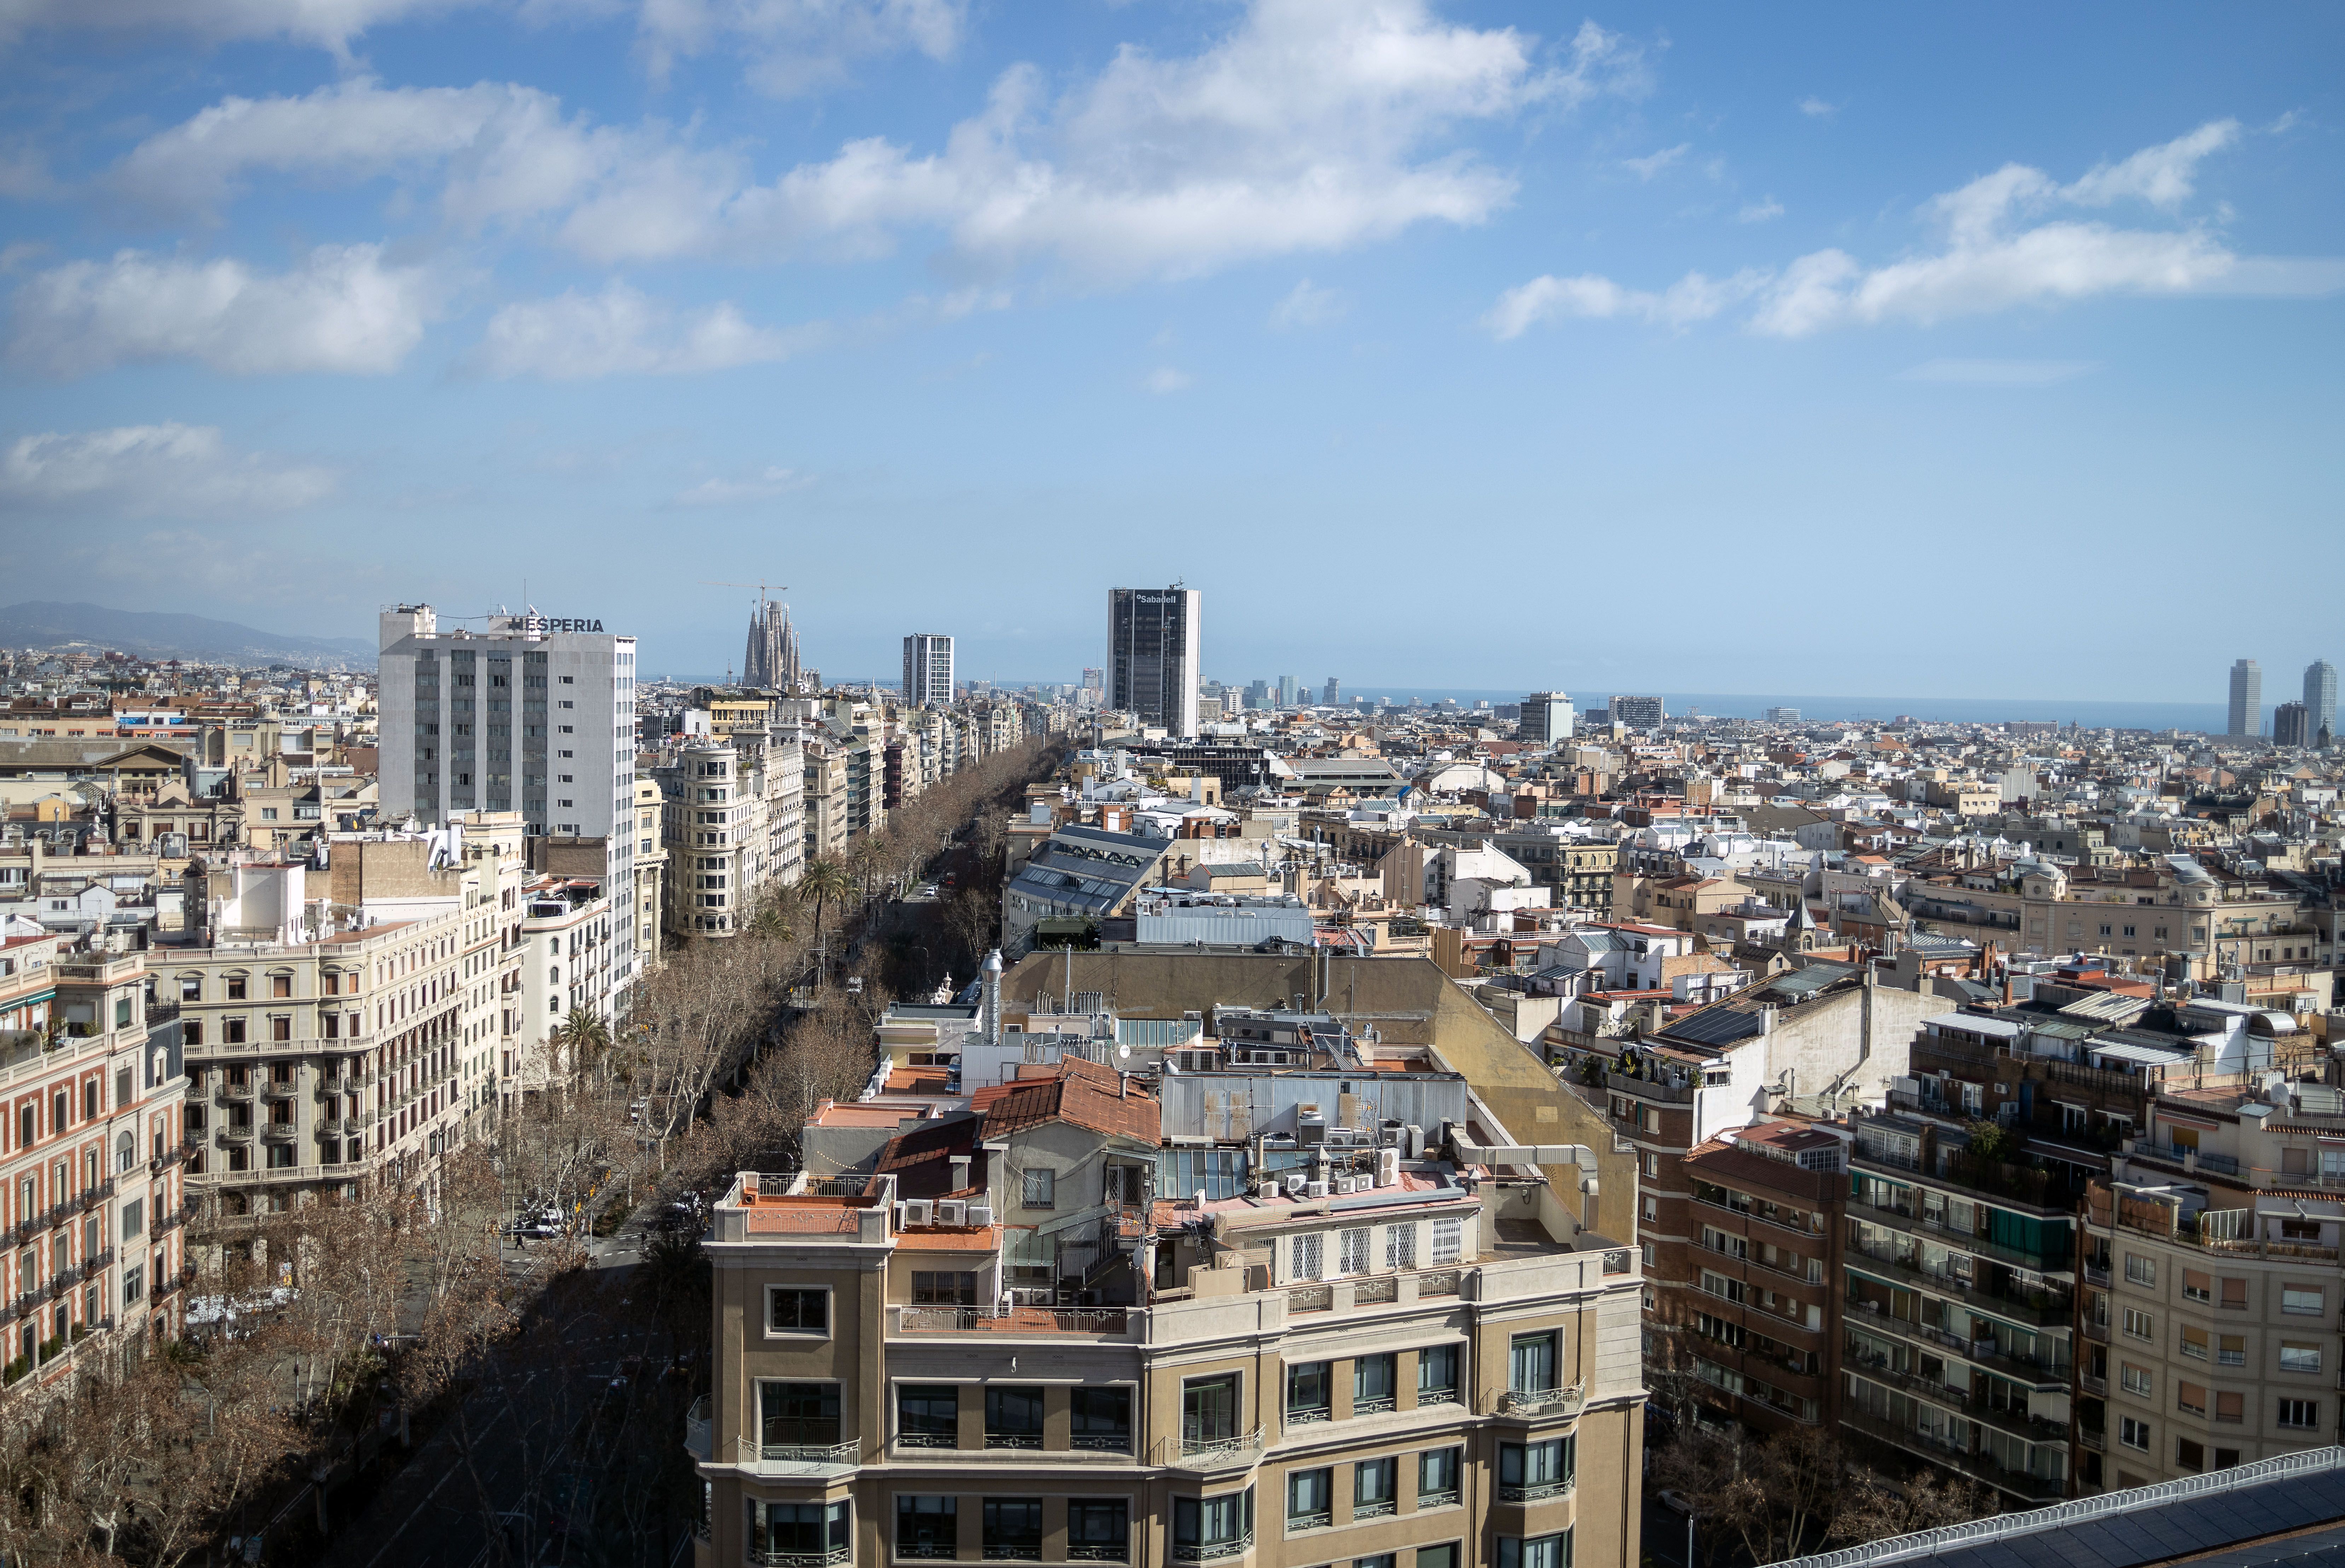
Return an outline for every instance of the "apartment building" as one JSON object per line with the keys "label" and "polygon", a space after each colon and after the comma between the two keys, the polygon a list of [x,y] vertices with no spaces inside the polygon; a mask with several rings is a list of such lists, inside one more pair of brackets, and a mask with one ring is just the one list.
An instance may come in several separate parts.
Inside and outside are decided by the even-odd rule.
{"label": "apartment building", "polygon": [[2091,1185],[2085,1221],[2087,1362],[2082,1370],[2079,1422],[2090,1488],[2114,1490],[2243,1464],[2338,1442],[2345,1345],[2340,1339],[2340,1227],[2345,1217],[2345,1110],[2335,1089],[2288,1083],[2276,1074],[2244,1087],[2162,1086],[2150,1105],[2147,1120],[2115,1156],[2112,1177]]}
{"label": "apartment building", "polygon": [[123,1338],[174,1335],[184,1308],[182,1080],[171,1026],[149,1032],[145,958],[63,954],[56,935],[12,938],[0,947],[0,1378],[13,1392],[28,1376],[44,1384],[65,1378],[81,1358],[110,1349]]}
{"label": "apartment building", "polygon": [[746,732],[727,740],[706,740],[680,748],[674,764],[656,772],[663,800],[662,839],[669,857],[665,902],[671,927],[678,935],[731,936],[738,932],[767,890],[793,886],[802,875],[805,853],[803,750],[797,740]]}
{"label": "apartment building", "polygon": [[686,1431],[706,1498],[696,1563],[876,1563],[909,1559],[1311,1564],[1337,1561],[1407,1568],[1584,1568],[1636,1563],[1641,1387],[1636,1348],[1634,1253],[1583,1229],[1528,1161],[1535,1151],[1457,1148],[1470,1184],[1392,1149],[1391,1181],[1335,1197],[1298,1182],[1221,1197],[1155,1198],[1135,1242],[1132,1304],[1071,1308],[1010,1298],[1000,1184],[1033,1176],[994,1161],[956,1197],[900,1201],[892,1173],[816,1179],[742,1173],[717,1208],[707,1249],[716,1268],[716,1386]]}
{"label": "apartment building", "polygon": [[521,1044],[513,1067],[499,1074],[502,1094],[540,1091],[559,1075],[583,1064],[567,1057],[553,1042],[574,1012],[584,1012],[607,1023],[613,1018],[618,983],[614,927],[628,918],[626,910],[615,908],[608,892],[593,882],[543,877],[522,890],[520,978]]}
{"label": "apartment building", "polygon": [[809,863],[821,857],[843,858],[849,841],[848,746],[823,730],[802,731],[801,747],[803,759],[802,814],[805,860]]}
{"label": "apartment building", "polygon": [[907,708],[948,707],[954,701],[954,644],[951,636],[937,634],[913,634],[903,637],[903,660],[902,699]]}
{"label": "apartment building", "polygon": [[662,791],[655,779],[639,776],[635,787],[635,830],[637,840],[634,858],[634,918],[638,973],[659,968],[667,875],[668,853],[662,836]]}

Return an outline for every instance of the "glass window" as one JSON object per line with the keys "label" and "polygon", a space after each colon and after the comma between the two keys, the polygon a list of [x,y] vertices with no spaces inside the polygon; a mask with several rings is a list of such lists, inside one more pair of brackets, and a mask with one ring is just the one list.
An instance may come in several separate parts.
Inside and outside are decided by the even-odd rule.
{"label": "glass window", "polygon": [[2283,1372],[2317,1373],[2321,1369],[2321,1347],[2317,1343],[2297,1342],[2283,1342],[2279,1348],[2279,1368]]}
{"label": "glass window", "polygon": [[2151,1393],[2151,1375],[2147,1369],[2128,1363],[2121,1364],[2121,1385],[2127,1392],[2147,1398]]}
{"label": "glass window", "polygon": [[900,1558],[951,1558],[958,1553],[957,1501],[956,1497],[898,1495],[897,1502],[897,1525],[896,1555]]}
{"label": "glass window", "polygon": [[1251,1541],[1254,1525],[1254,1492],[1251,1486],[1244,1491],[1200,1499],[1180,1498],[1173,1499],[1173,1540],[1176,1560],[1191,1561],[1228,1554],[1214,1548],[1237,1548]]}
{"label": "glass window", "polygon": [[1077,1499],[1069,1502],[1068,1556],[1074,1561],[1129,1562],[1129,1514],[1127,1503],[1122,1500],[1089,1501]]}
{"label": "glass window", "polygon": [[2282,1288],[2282,1311],[2287,1314],[2318,1316],[2322,1314],[2324,1308],[2324,1291],[2318,1286],[2284,1285]]}
{"label": "glass window", "polygon": [[1459,1555],[1459,1544],[1454,1543],[1416,1548],[1415,1568],[1458,1568]]}
{"label": "glass window", "polygon": [[827,1334],[829,1291],[818,1288],[768,1288],[768,1331],[779,1333]]}
{"label": "glass window", "polygon": [[1290,1247],[1290,1278],[1299,1280],[1316,1280],[1323,1277],[1323,1255],[1324,1235],[1315,1232],[1292,1237]]}
{"label": "glass window", "polygon": [[2218,1336],[2216,1359],[2218,1365],[2243,1366],[2246,1361],[2244,1335],[2226,1335]]}
{"label": "glass window", "polygon": [[1390,1456],[1358,1462],[1355,1465],[1353,1512],[1355,1519],[1389,1514],[1396,1510],[1398,1460]]}
{"label": "glass window", "polygon": [[1498,1446],[1500,1501],[1519,1502],[1560,1495],[1570,1489],[1574,1480],[1576,1438],[1565,1438],[1525,1444],[1508,1443]]}
{"label": "glass window", "polygon": [[1354,1411],[1355,1415],[1389,1410],[1394,1408],[1396,1376],[1396,1355],[1390,1353],[1356,1358],[1354,1364]]}
{"label": "glass window", "polygon": [[1383,1553],[1373,1556],[1355,1559],[1351,1568],[1396,1568],[1397,1558],[1396,1553]]}
{"label": "glass window", "polygon": [[1071,1447],[1080,1450],[1130,1452],[1132,1438],[1131,1412],[1132,1390],[1129,1386],[1078,1387],[1071,1392]]}
{"label": "glass window", "polygon": [[1332,1384],[1332,1362],[1320,1361],[1290,1366],[1287,1373],[1286,1420],[1289,1424],[1304,1424],[1329,1419]]}
{"label": "glass window", "polygon": [[2248,1280],[2243,1278],[2224,1277],[2220,1280],[2220,1306],[2232,1308],[2245,1308],[2248,1303]]}
{"label": "glass window", "polygon": [[2123,1315],[2124,1332],[2136,1339],[2150,1339],[2155,1338],[2154,1320],[2151,1314],[2133,1308],[2125,1308]]}
{"label": "glass window", "polygon": [[1344,1230],[1338,1233],[1339,1244],[1338,1273],[1345,1277],[1365,1274],[1369,1269],[1369,1246],[1371,1232],[1366,1227]]}
{"label": "glass window", "polygon": [[1512,1340],[1509,1369],[1509,1390],[1515,1392],[1541,1392],[1556,1388],[1557,1340],[1553,1330],[1542,1333],[1515,1336]]}
{"label": "glass window", "polygon": [[748,1509],[752,1553],[766,1556],[806,1555],[819,1561],[850,1548],[849,1503],[846,1501],[826,1503],[762,1503],[751,1501]]}
{"label": "glass window", "polygon": [[2179,1333],[2179,1351],[2184,1357],[2202,1360],[2208,1359],[2209,1351],[2209,1331],[2204,1329],[2184,1324]]}
{"label": "glass window", "polygon": [[1462,1219],[1444,1218],[1432,1221],[1431,1261],[1436,1267],[1458,1261],[1462,1254]]}
{"label": "glass window", "polygon": [[2150,1441],[2150,1431],[2147,1423],[2131,1417],[2122,1417],[2120,1422],[2120,1441],[2126,1446],[2145,1451],[2148,1451]]}
{"label": "glass window", "polygon": [[1386,1227],[1385,1261],[1387,1268],[1408,1269],[1416,1268],[1416,1227],[1413,1223]]}
{"label": "glass window", "polygon": [[2212,1300],[2212,1277],[2206,1273],[2186,1268],[2183,1272],[2183,1292],[2186,1299],[2199,1302],[2207,1302]]}
{"label": "glass window", "polygon": [[1419,1456],[1418,1496],[1417,1505],[1420,1509],[1456,1503],[1459,1501],[1463,1450],[1459,1446],[1424,1451]]}
{"label": "glass window", "polygon": [[838,1383],[802,1383],[763,1381],[759,1383],[761,1444],[766,1448],[835,1447],[840,1443],[840,1399]]}
{"label": "glass window", "polygon": [[1204,1379],[1189,1380],[1183,1386],[1182,1434],[1184,1449],[1192,1451],[1213,1444],[1233,1441],[1238,1436],[1237,1415],[1239,1394],[1239,1374],[1230,1373]]}
{"label": "glass window", "polygon": [[987,1448],[1041,1449],[1042,1441],[1043,1395],[1041,1387],[988,1387],[985,1390],[985,1441]]}
{"label": "glass window", "polygon": [[2282,1399],[2278,1401],[2278,1424],[2285,1428],[2311,1430],[2318,1427],[2318,1400]]}
{"label": "glass window", "polygon": [[898,1391],[898,1441],[907,1447],[959,1447],[958,1388],[951,1385],[904,1385]]}
{"label": "glass window", "polygon": [[1047,1168],[1027,1170],[1023,1176],[1022,1191],[1023,1206],[1030,1208],[1048,1209],[1054,1207],[1054,1171]]}
{"label": "glass window", "polygon": [[937,1272],[915,1271],[913,1277],[913,1301],[917,1305],[975,1306],[977,1275],[971,1271]]}
{"label": "glass window", "polygon": [[1040,1499],[988,1498],[982,1502],[983,1554],[990,1559],[1039,1561],[1041,1545],[1041,1502]]}
{"label": "glass window", "polygon": [[1571,1568],[1571,1539],[1569,1531],[1565,1532],[1529,1539],[1501,1537],[1497,1540],[1497,1568]]}
{"label": "glass window", "polygon": [[2124,1275],[2128,1282],[2144,1286],[2154,1286],[2156,1282],[2155,1260],[2146,1257],[2128,1253],[2125,1258]]}
{"label": "glass window", "polygon": [[1322,1528],[1332,1523],[1332,1469],[1323,1468],[1289,1472],[1287,1480],[1286,1527],[1290,1531]]}
{"label": "glass window", "polygon": [[1457,1347],[1454,1345],[1425,1347],[1418,1351],[1417,1376],[1418,1403],[1422,1405],[1455,1401],[1457,1385]]}

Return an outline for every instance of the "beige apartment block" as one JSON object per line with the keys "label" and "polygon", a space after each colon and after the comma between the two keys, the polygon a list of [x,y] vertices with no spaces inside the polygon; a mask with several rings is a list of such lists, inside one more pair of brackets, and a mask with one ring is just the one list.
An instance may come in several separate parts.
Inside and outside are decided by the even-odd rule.
{"label": "beige apartment block", "polygon": [[1471,1185],[1417,1176],[1339,1198],[1270,1191],[1203,1205],[1160,1201],[1142,1248],[1140,1304],[1082,1308],[1022,1304],[1005,1290],[1005,1231],[992,1205],[965,1198],[898,1202],[895,1176],[739,1176],[714,1214],[716,1384],[686,1428],[706,1494],[695,1563],[789,1565],[927,1561],[1233,1564],[1274,1568],[1338,1563],[1388,1568],[1632,1568],[1638,1562],[1641,1400],[1635,1253],[1585,1230],[1530,1166],[1502,1166]]}
{"label": "beige apartment block", "polygon": [[648,776],[648,769],[639,769],[634,788],[636,843],[634,883],[637,962],[639,973],[646,973],[662,966],[662,932],[668,856],[663,842],[661,825],[662,799],[659,785]]}
{"label": "beige apartment block", "polygon": [[767,740],[745,733],[725,741],[712,739],[682,748],[674,765],[657,772],[663,799],[662,840],[668,856],[665,905],[671,930],[678,934],[725,937],[737,934],[768,891],[794,886],[804,871],[804,756],[796,738]]}

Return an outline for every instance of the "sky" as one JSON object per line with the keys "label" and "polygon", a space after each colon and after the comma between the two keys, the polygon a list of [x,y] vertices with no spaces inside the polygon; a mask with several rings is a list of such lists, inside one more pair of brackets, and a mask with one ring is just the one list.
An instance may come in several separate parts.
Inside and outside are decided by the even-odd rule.
{"label": "sky", "polygon": [[809,662],[836,677],[893,675],[905,632],[954,633],[963,677],[1063,680],[1102,660],[1109,586],[1202,588],[1206,675],[1395,686],[2220,701],[2232,658],[2260,658],[2269,705],[2319,656],[2345,664],[2337,589],[2345,563],[2345,11],[2334,6],[1555,6],[1386,0],[0,0],[0,595],[211,615],[284,633],[371,637],[380,605],[422,599],[458,617],[524,603],[638,634],[645,672],[713,677],[736,663],[758,582],[791,603]]}

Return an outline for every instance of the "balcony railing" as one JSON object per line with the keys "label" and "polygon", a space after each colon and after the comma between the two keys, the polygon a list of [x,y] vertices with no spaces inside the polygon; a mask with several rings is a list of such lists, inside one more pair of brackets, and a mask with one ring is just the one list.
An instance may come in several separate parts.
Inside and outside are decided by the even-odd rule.
{"label": "balcony railing", "polygon": [[1080,1433],[1070,1436],[1069,1446],[1072,1451],[1127,1453],[1132,1452],[1132,1439],[1130,1431],[1119,1433]]}
{"label": "balcony railing", "polygon": [[1130,1559],[1129,1544],[1101,1543],[1071,1543],[1066,1550],[1067,1561],[1078,1562],[1129,1563]]}
{"label": "balcony railing", "polygon": [[982,1307],[907,1307],[900,1309],[897,1329],[903,1333],[980,1333],[1006,1335],[1081,1334],[1119,1336],[1131,1332],[1132,1312],[1123,1307],[1072,1308],[1014,1306],[1006,1308]]}
{"label": "balcony railing", "polygon": [[1537,1483],[1510,1485],[1501,1484],[1498,1488],[1498,1501],[1502,1502],[1522,1503],[1565,1496],[1572,1492],[1576,1481],[1568,1479]]}
{"label": "balcony railing", "polygon": [[1286,1530],[1290,1534],[1297,1532],[1330,1528],[1333,1522],[1333,1515],[1331,1511],[1323,1510],[1305,1513],[1289,1513],[1286,1518]]}
{"label": "balcony railing", "polygon": [[1923,1268],[1907,1257],[1853,1246],[1843,1258],[1850,1267],[1861,1270],[1872,1268],[1901,1276],[1926,1291],[1963,1301],[1987,1314],[2009,1317],[2050,1327],[2066,1327],[2072,1319],[2073,1303],[2057,1292],[2044,1291],[2023,1298]]}
{"label": "balcony railing", "polygon": [[1244,1554],[1252,1549],[1254,1543],[1253,1532],[1249,1531],[1240,1535],[1223,1541],[1198,1544],[1175,1543],[1171,1547],[1172,1561],[1183,1563],[1216,1562]]}
{"label": "balcony railing", "polygon": [[1389,1395],[1355,1399],[1353,1409],[1355,1417],[1390,1412],[1396,1408],[1396,1397]]}
{"label": "balcony railing", "polygon": [[1417,1277],[1417,1288],[1420,1300],[1428,1297],[1457,1294],[1460,1288],[1460,1270],[1434,1270],[1420,1273]]}
{"label": "balcony railing", "polygon": [[1416,1403],[1419,1409],[1446,1405],[1453,1405],[1459,1402],[1459,1394],[1455,1387],[1429,1389],[1420,1388],[1417,1393]]}
{"label": "balcony railing", "polygon": [[1214,1468],[1238,1461],[1249,1462],[1259,1456],[1264,1447],[1264,1429],[1257,1427],[1249,1432],[1221,1439],[1203,1440],[1183,1437],[1171,1461],[1178,1466],[1193,1469]]}
{"label": "balcony railing", "polygon": [[854,1551],[849,1545],[822,1551],[807,1553],[750,1550],[746,1560],[754,1568],[828,1568],[832,1565],[851,1563]]}
{"label": "balcony railing", "polygon": [[1043,1445],[1042,1434],[1039,1431],[989,1431],[984,1434],[984,1447],[989,1450],[1026,1450],[1040,1451]]}
{"label": "balcony railing", "polygon": [[1868,1304],[1850,1301],[1842,1320],[1847,1327],[1869,1331],[1884,1332],[1938,1349],[1948,1350],[1967,1360],[2035,1386],[2067,1381],[2071,1363],[2016,1355],[1994,1339],[1969,1339],[1936,1328],[1914,1322],[1877,1310],[1866,1310]]}
{"label": "balcony railing", "polygon": [[1458,1490],[1453,1488],[1427,1492],[1420,1491],[1417,1500],[1417,1507],[1420,1511],[1435,1507],[1457,1505],[1460,1502],[1461,1494]]}
{"label": "balcony railing", "polygon": [[1284,1424],[1290,1428],[1326,1422],[1331,1420],[1331,1410],[1325,1406],[1291,1408],[1285,1412]]}
{"label": "balcony railing", "polygon": [[707,1462],[713,1458],[712,1406],[710,1396],[704,1394],[690,1407],[685,1417],[685,1446],[699,1461]]}
{"label": "balcony railing", "polygon": [[1568,1387],[1530,1390],[1506,1390],[1499,1392],[1495,1402],[1497,1414],[1518,1416],[1536,1416],[1576,1413],[1584,1405],[1585,1383]]}
{"label": "balcony railing", "polygon": [[763,1461],[815,1464],[857,1464],[862,1456],[860,1440],[848,1440],[842,1442],[827,1445],[785,1444],[760,1444],[757,1456]]}
{"label": "balcony railing", "polygon": [[1355,1501],[1352,1516],[1355,1521],[1392,1515],[1396,1512],[1396,1503],[1392,1498],[1365,1502]]}
{"label": "balcony railing", "polygon": [[1333,1306],[1333,1288],[1328,1284],[1305,1284],[1290,1287],[1287,1293],[1289,1313],[1305,1313],[1331,1310]]}

